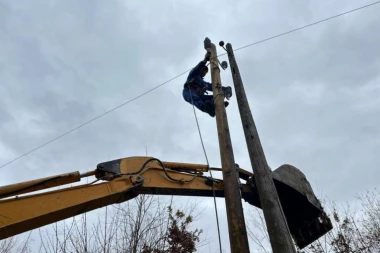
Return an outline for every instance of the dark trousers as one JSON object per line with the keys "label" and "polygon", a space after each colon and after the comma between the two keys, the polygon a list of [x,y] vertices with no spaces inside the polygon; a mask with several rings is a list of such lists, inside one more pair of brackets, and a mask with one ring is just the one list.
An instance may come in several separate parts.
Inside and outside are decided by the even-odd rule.
{"label": "dark trousers", "polygon": [[[211,103],[209,104],[213,106],[214,102],[213,95],[206,95],[197,93],[196,90],[189,88],[184,88],[183,91],[183,96],[184,100],[191,104],[192,104],[192,100],[195,107],[196,107],[203,112],[206,112],[206,103]],[[190,93],[191,91],[191,95]]]}

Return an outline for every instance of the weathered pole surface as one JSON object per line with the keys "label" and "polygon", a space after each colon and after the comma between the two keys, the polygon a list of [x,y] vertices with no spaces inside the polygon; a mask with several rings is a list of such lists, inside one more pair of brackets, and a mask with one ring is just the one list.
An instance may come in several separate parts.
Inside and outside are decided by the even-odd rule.
{"label": "weathered pole surface", "polygon": [[216,48],[214,44],[211,44],[211,56],[210,63],[211,75],[215,108],[216,119],[219,142],[224,188],[228,224],[231,253],[246,253],[250,252],[245,222],[240,192],[236,170],[232,145],[224,102],[224,98],[221,87],[220,71],[217,56]]}
{"label": "weathered pole surface", "polygon": [[271,245],[274,253],[294,253],[296,252],[288,226],[273,180],[271,173],[272,173],[267,163],[265,156],[254,121],[245,92],[242,81],[231,44],[229,42],[226,46],[233,80],[235,89],[236,97],[243,127],[251,163],[255,177],[255,182],[258,192],[267,227]]}

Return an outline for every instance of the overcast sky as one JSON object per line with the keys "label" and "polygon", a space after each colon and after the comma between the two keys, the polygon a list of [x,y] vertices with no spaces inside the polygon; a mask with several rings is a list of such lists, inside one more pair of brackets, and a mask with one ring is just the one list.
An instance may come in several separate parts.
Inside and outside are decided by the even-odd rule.
{"label": "overcast sky", "polygon": [[[194,66],[204,57],[203,40],[207,36],[216,44],[222,39],[236,48],[372,2],[367,0],[325,1],[310,0],[182,1],[10,1],[0,0],[0,165],[5,163],[75,127],[137,96]],[[296,166],[306,175],[318,197],[326,197],[336,202],[354,201],[355,195],[380,186],[379,154],[380,148],[380,58],[378,54],[380,42],[380,4],[236,52],[236,56],[251,108],[269,164],[273,170],[286,163]],[[1,169],[0,185],[78,170],[82,172],[94,169],[98,163],[111,159],[146,154],[167,161],[205,163],[192,108],[182,97],[182,89],[186,74],[146,95]],[[251,169],[235,97],[233,97],[227,110],[236,163],[251,172]],[[197,112],[210,164],[215,167],[221,166],[215,118]],[[228,253],[229,247],[224,202],[222,198],[218,203],[221,224],[224,235],[223,247]],[[203,201],[208,207],[200,226],[213,219],[214,211],[211,198]],[[232,85],[230,68],[220,74],[224,85]],[[209,223],[208,234],[217,239],[214,221]],[[217,46],[218,53],[223,53],[223,49]],[[219,60],[228,60],[225,55]]]}

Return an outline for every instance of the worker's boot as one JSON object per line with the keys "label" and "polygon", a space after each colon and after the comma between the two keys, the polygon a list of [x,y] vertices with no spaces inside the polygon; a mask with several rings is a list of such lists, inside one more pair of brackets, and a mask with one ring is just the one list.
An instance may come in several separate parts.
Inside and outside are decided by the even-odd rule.
{"label": "worker's boot", "polygon": [[[215,110],[214,106],[211,103],[207,102],[206,101],[205,106],[206,110],[205,110],[211,117],[215,117]],[[224,101],[225,108],[226,107],[228,107],[229,103],[228,101]]]}

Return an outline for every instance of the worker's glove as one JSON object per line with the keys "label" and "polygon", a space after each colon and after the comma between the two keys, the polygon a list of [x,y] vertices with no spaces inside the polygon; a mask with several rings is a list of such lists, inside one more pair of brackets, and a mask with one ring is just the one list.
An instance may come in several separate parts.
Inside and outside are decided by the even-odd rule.
{"label": "worker's glove", "polygon": [[225,98],[228,100],[232,97],[232,88],[229,86],[225,86],[227,87],[222,86],[222,90]]}

